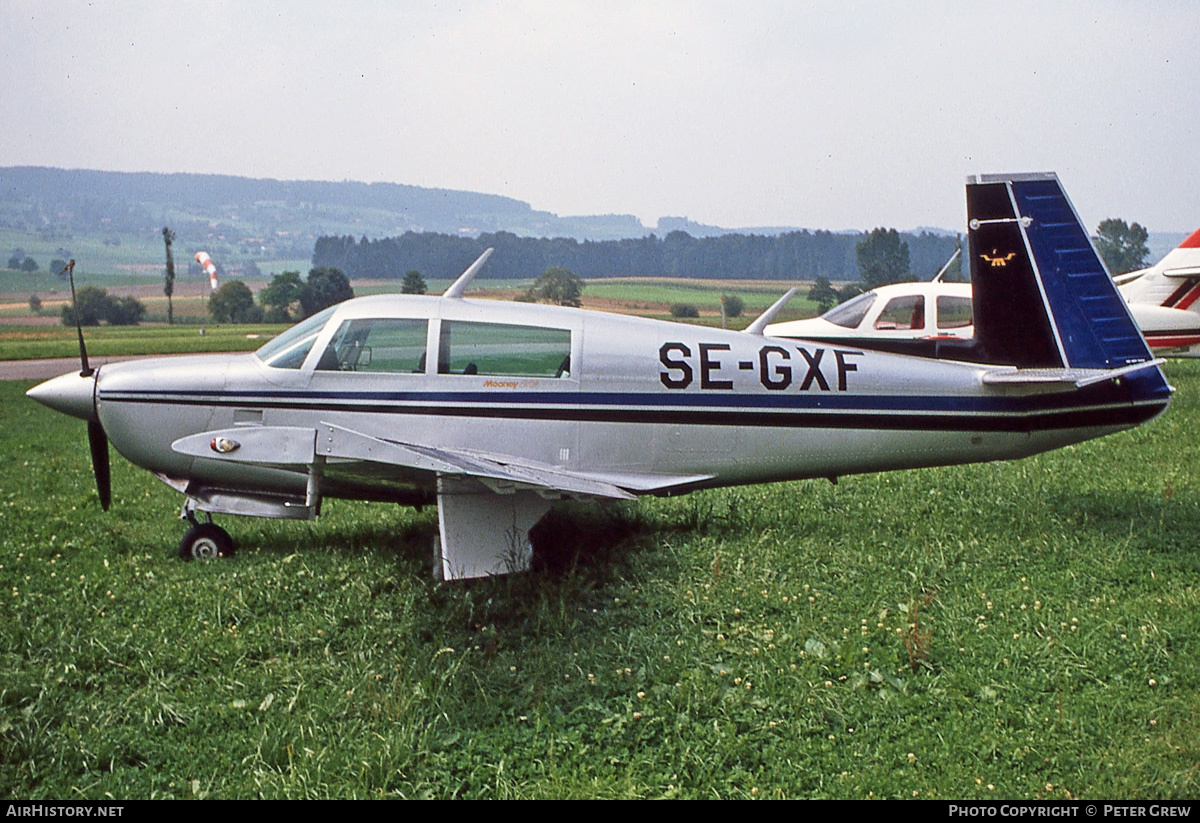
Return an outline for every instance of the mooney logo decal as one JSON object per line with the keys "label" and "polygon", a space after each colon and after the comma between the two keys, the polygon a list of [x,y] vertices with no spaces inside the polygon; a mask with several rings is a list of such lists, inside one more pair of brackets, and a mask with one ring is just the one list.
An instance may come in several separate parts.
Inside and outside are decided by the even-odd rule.
{"label": "mooney logo decal", "polygon": [[1006,267],[1008,262],[1016,256],[1013,251],[1004,256],[999,256],[997,249],[993,249],[992,257],[985,253],[980,255],[981,259],[988,263],[993,267]]}

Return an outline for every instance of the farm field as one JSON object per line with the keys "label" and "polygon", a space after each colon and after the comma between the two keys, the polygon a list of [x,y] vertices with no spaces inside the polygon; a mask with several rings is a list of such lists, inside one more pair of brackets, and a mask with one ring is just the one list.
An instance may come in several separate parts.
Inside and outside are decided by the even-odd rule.
{"label": "farm field", "polygon": [[44,410],[22,395],[29,383],[1,383],[0,595],[6,602],[0,633],[0,793],[25,798],[575,797],[716,798],[1195,798],[1200,793],[1200,496],[1194,441],[1200,422],[1200,363],[1172,361],[1166,373],[1178,390],[1169,412],[1146,427],[1022,461],[720,490],[609,507],[573,503],[555,511],[539,533],[536,571],[501,579],[439,585],[428,572],[436,512],[333,500],[314,524],[221,517],[241,549],[227,561],[185,563],[177,559],[179,495],[114,454],[112,511],[102,513],[94,490],[83,423]]}
{"label": "farm field", "polygon": [[[743,298],[746,308],[741,317],[729,319],[729,328],[743,328],[791,286],[767,281],[723,281],[624,279],[586,281],[582,300],[584,308],[669,319],[672,304],[687,303],[696,306],[701,316],[688,322],[720,326],[720,294],[732,294]],[[199,335],[199,323],[206,305],[196,284],[179,284],[174,301],[177,325],[171,328],[162,323],[145,323],[134,328],[94,327],[85,332],[89,353],[100,355],[185,353],[254,350],[267,338],[286,328],[282,325],[222,326],[207,322],[204,336]],[[43,291],[43,315],[35,316],[28,310],[28,295],[18,292],[0,293],[0,360],[70,357],[78,354],[78,342],[73,328],[62,327],[59,315],[62,304],[70,300],[69,286],[58,282],[58,278],[41,274],[46,283],[54,282],[56,295]],[[103,286],[115,295],[138,297],[146,303],[150,315],[166,317],[166,302],[160,281],[143,280]],[[533,282],[485,281],[468,295],[488,299],[514,299]],[[398,293],[401,283],[393,279],[353,282],[356,295]],[[784,320],[815,315],[817,307],[805,299],[803,288],[777,319]],[[437,280],[429,284],[431,294],[441,293],[450,283]],[[249,284],[256,290],[267,285],[263,280]],[[7,284],[0,274],[0,290]],[[80,284],[103,282],[95,279]]]}
{"label": "farm field", "polygon": [[691,322],[720,326],[720,300],[722,293],[743,299],[745,309],[740,317],[728,319],[729,328],[743,328],[793,286],[800,288],[777,318],[777,322],[815,316],[818,312],[816,304],[807,300],[806,295],[812,283],[808,281],[775,281],[757,280],[745,281],[723,280],[633,278],[613,278],[588,280],[582,299],[585,307],[670,319],[670,307],[675,304],[693,304],[700,312],[700,319]]}
{"label": "farm field", "polygon": [[[107,237],[97,232],[45,237],[0,226],[0,249],[5,253],[0,264],[6,263],[10,249],[21,248],[39,264],[40,270],[31,276],[53,278],[56,273],[47,271],[51,260],[62,257],[60,250],[68,251],[79,263],[76,272],[77,282],[81,274],[112,282],[124,277],[145,278],[161,283],[164,267],[165,252],[162,238],[157,230],[141,234],[122,233]],[[194,238],[175,250],[175,257],[182,277],[197,247],[206,248],[218,259],[224,259],[224,253],[230,248],[223,240]],[[256,263],[265,275],[291,269],[307,271],[311,264],[308,259],[288,259],[276,260],[259,258]],[[0,292],[9,291],[6,278],[10,276],[29,277],[26,273],[0,269]],[[239,254],[234,257],[240,262],[246,255]]]}

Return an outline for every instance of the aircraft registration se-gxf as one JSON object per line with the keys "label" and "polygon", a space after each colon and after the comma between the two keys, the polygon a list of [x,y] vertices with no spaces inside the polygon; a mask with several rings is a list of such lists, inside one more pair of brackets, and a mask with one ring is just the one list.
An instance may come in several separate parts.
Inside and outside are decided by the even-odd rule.
{"label": "aircraft registration se-gxf", "polygon": [[[396,295],[352,299],[303,321],[252,354],[156,359],[113,364],[48,381],[28,391],[32,399],[88,421],[94,468],[105,509],[110,497],[107,443],[184,495],[184,515],[193,523],[180,548],[185,557],[227,554],[234,548],[228,533],[211,522],[212,513],[307,519],[317,516],[326,497],[438,505],[435,571],[448,580],[525,570],[530,561],[529,531],[558,498],[627,499],[723,486],[1018,458],[1132,427],[1165,411],[1172,391],[1090,243],[1087,234],[1054,174],[970,177],[967,198],[974,298],[974,339],[939,341],[932,356],[920,357],[764,336],[763,332],[790,292],[742,333],[561,307],[464,299],[463,291],[487,258],[483,255],[440,298]],[[1005,256],[1005,266],[981,265],[980,250]]]}

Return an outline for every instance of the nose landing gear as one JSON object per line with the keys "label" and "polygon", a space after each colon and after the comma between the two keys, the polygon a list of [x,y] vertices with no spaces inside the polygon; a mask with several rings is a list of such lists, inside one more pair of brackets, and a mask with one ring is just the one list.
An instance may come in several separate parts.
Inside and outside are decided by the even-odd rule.
{"label": "nose landing gear", "polygon": [[212,522],[211,514],[205,512],[206,523],[197,521],[195,509],[185,504],[181,517],[192,525],[181,541],[179,548],[179,556],[186,561],[197,559],[212,559],[230,557],[236,552],[232,538],[226,530]]}

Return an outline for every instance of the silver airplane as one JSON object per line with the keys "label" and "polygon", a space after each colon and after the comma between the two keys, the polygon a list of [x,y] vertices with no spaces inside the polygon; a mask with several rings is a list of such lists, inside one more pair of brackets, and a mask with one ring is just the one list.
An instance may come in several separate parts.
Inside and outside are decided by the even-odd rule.
{"label": "silver airplane", "polygon": [[179,549],[184,558],[231,554],[234,543],[212,513],[311,520],[327,497],[438,505],[434,572],[447,580],[525,570],[531,561],[530,530],[558,498],[625,499],[744,484],[1018,458],[1136,426],[1165,411],[1172,391],[1099,259],[1055,174],[968,178],[969,251],[975,292],[973,340],[941,340],[923,357],[764,336],[763,330],[792,293],[787,294],[742,333],[562,307],[465,299],[463,292],[487,259],[487,251],[440,297],[389,295],[352,299],[304,320],[251,354],[158,359],[111,364],[55,378],[29,390],[30,398],[87,422],[101,502],[109,507],[108,444],[185,496],[183,515],[192,524]]}

